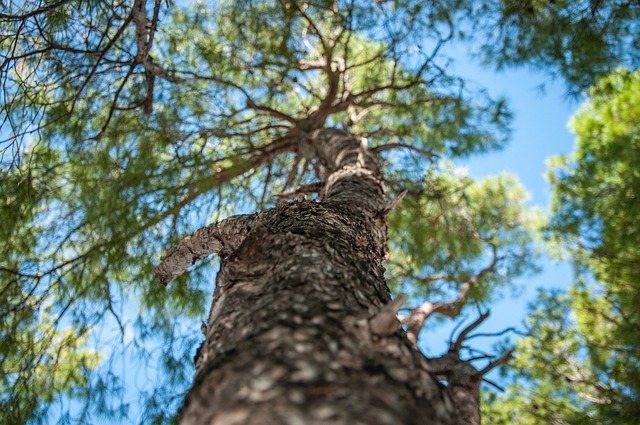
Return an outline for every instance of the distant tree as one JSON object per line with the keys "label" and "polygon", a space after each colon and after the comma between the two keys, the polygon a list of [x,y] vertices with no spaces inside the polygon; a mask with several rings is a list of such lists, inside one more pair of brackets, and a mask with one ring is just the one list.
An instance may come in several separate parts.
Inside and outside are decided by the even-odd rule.
{"label": "distant tree", "polygon": [[[282,423],[292,418],[307,423],[479,423],[479,388],[485,373],[506,361],[510,355],[472,360],[465,339],[487,314],[457,334],[445,356],[426,358],[417,348],[419,331],[438,314],[454,318],[471,305],[483,308],[510,279],[531,269],[536,212],[525,209],[526,194],[513,177],[502,175],[477,182],[457,171],[448,160],[501,148],[508,137],[509,113],[504,103],[448,74],[440,50],[453,36],[461,4],[444,1],[361,2],[279,1],[188,3],[42,0],[1,6],[2,149],[0,224],[0,348],[0,422],[45,422],[48,413],[62,422],[92,422],[98,414],[122,421],[133,403],[141,407],[143,422],[170,422],[191,384],[182,412],[184,421]],[[153,269],[165,284],[214,251],[221,259],[210,317],[205,319],[213,288],[208,262],[201,262],[165,289],[153,279]],[[387,253],[387,216],[392,226],[388,246],[391,284],[412,294],[405,315],[395,318],[404,296],[391,301],[382,263]],[[197,354],[195,382],[192,363],[202,321],[206,339]],[[134,372],[143,368],[143,384]]]}
{"label": "distant tree", "polygon": [[487,1],[469,2],[474,27],[481,30],[476,32],[483,47],[482,60],[500,68],[510,66],[529,66],[553,78],[560,78],[568,83],[568,93],[572,95],[581,94],[596,83],[598,79],[619,66],[635,69],[640,65],[640,42],[637,35],[640,30],[640,3],[636,0],[591,0],[587,1],[551,0],[507,0],[499,2]]}
{"label": "distant tree", "polygon": [[640,213],[640,141],[637,118],[640,113],[640,72],[618,70],[600,81],[589,93],[589,99],[572,120],[571,127],[577,138],[575,152],[552,159],[549,176],[554,188],[554,215],[549,227],[551,238],[575,265],[576,284],[566,293],[542,293],[528,324],[530,336],[518,342],[518,353],[513,364],[518,377],[524,378],[523,382],[511,388],[510,394],[487,409],[489,423],[513,423],[513,418],[524,424],[637,424],[640,420],[640,251],[640,229],[637,218]]}

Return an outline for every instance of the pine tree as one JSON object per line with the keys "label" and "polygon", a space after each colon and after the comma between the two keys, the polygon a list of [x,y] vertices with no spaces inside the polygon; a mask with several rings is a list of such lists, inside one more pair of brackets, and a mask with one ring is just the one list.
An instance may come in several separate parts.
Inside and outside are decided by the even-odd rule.
{"label": "pine tree", "polygon": [[[524,210],[525,194],[513,178],[504,175],[478,182],[456,173],[449,160],[502,147],[508,135],[509,112],[503,103],[449,75],[439,51],[453,35],[460,8],[447,2],[308,2],[282,1],[198,3],[183,7],[139,0],[130,2],[41,2],[7,6],[2,15],[3,143],[1,233],[2,354],[1,410],[7,423],[41,419],[53,407],[63,421],[89,420],[99,414],[117,419],[127,416],[127,381],[115,374],[119,360],[139,356],[150,368],[161,368],[159,386],[146,386],[145,422],[169,420],[183,400],[180,391],[190,383],[190,351],[201,338],[194,322],[205,316],[212,289],[206,256],[219,253],[220,266],[204,341],[196,357],[196,375],[180,415],[184,423],[216,418],[217,423],[418,423],[479,423],[479,389],[484,374],[509,359],[509,352],[471,364],[464,340],[487,315],[486,311],[453,340],[445,355],[428,359],[417,348],[420,329],[438,315],[456,318],[466,305],[484,306],[513,277],[530,269],[533,253],[531,229],[537,224],[536,213]],[[406,315],[396,316],[406,297],[391,298],[382,263],[388,254],[389,283],[412,291]],[[164,284],[181,275],[164,289],[153,279],[153,269]],[[173,245],[158,268],[160,253]],[[82,402],[82,408],[67,404],[70,399]],[[182,236],[213,220],[184,240]],[[393,229],[387,236],[387,216]]]}

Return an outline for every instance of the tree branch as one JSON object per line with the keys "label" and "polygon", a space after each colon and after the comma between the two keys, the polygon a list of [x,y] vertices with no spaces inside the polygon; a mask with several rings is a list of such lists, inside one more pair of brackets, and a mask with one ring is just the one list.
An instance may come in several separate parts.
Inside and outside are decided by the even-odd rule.
{"label": "tree branch", "polygon": [[383,306],[377,314],[369,320],[370,327],[373,334],[381,336],[388,336],[393,334],[400,328],[401,324],[397,317],[397,313],[407,299],[407,295],[403,294],[399,294],[395,299]]}
{"label": "tree branch", "polygon": [[160,4],[160,0],[155,0],[155,4],[152,21],[146,17],[146,0],[135,0],[131,14],[135,26],[137,43],[137,51],[134,62],[140,64],[144,67],[147,86],[147,94],[143,104],[145,114],[151,114],[153,107],[153,96],[155,81],[155,77],[158,76],[170,82],[176,83],[181,81],[171,74],[162,67],[154,62],[149,53],[152,47],[155,29],[157,28]]}
{"label": "tree branch", "polygon": [[49,12],[66,4],[74,0],[62,0],[58,2],[45,6],[44,6],[23,14],[17,15],[8,14],[0,13],[0,19],[10,21],[16,21],[25,20],[29,18],[34,17],[41,14]]}
{"label": "tree branch", "polygon": [[410,315],[403,319],[403,323],[407,324],[407,337],[415,346],[417,344],[418,335],[424,325],[427,318],[433,314],[438,313],[453,318],[457,317],[465,303],[472,288],[478,286],[480,279],[487,274],[494,271],[498,262],[504,258],[497,256],[497,251],[495,245],[492,245],[493,251],[493,258],[491,264],[483,269],[478,273],[470,278],[463,284],[458,296],[454,301],[436,303],[426,302],[417,308],[411,311]]}
{"label": "tree branch", "polygon": [[214,253],[226,255],[236,249],[242,242],[257,220],[258,214],[237,215],[201,228],[186,237],[174,247],[170,249],[162,259],[159,265],[153,270],[160,283],[165,286],[196,262]]}
{"label": "tree branch", "polygon": [[460,334],[456,340],[452,345],[451,343],[451,349],[454,351],[459,352],[462,347],[462,344],[466,338],[469,333],[470,332],[481,324],[485,320],[489,317],[490,313],[489,311],[481,314],[478,319],[465,328]]}
{"label": "tree branch", "polygon": [[476,377],[482,377],[493,369],[509,361],[513,356],[513,348],[506,353],[495,361],[491,362],[484,368],[478,371]]}

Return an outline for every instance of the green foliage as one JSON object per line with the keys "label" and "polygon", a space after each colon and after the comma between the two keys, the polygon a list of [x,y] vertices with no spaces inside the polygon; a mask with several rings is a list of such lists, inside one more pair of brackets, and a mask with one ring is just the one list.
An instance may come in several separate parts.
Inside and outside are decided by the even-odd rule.
{"label": "green foliage", "polygon": [[475,276],[479,277],[470,294],[471,301],[485,303],[498,295],[500,290],[518,276],[535,270],[533,265],[537,252],[534,235],[542,224],[542,216],[539,210],[525,206],[529,196],[514,176],[505,173],[478,181],[466,176],[465,169],[454,169],[450,162],[428,169],[421,184],[414,182],[411,191],[403,201],[402,207],[393,212],[389,217],[390,233],[390,283],[403,286],[401,291],[413,290],[419,295],[435,301],[449,301],[457,296],[460,286]]}
{"label": "green foliage", "polygon": [[556,240],[563,241],[582,264],[592,269],[597,279],[611,282],[640,282],[640,272],[638,268],[640,235],[635,216],[640,213],[640,199],[637,194],[640,183],[640,138],[638,130],[637,119],[640,114],[640,73],[621,70],[602,80],[590,93],[590,99],[570,124],[577,137],[576,151],[572,155],[553,158],[550,176],[556,187],[554,202],[556,216],[552,224]]}
{"label": "green foliage", "polygon": [[77,335],[76,330],[72,328],[57,330],[54,326],[45,324],[53,322],[53,318],[45,314],[39,320],[28,318],[23,314],[21,318],[23,321],[2,334],[1,349],[4,357],[4,364],[8,366],[3,372],[0,382],[0,405],[3,411],[2,418],[5,423],[19,423],[33,415],[40,415],[46,412],[46,406],[55,401],[60,393],[70,397],[77,396],[89,384],[88,379],[90,372],[96,368],[100,360],[100,354],[86,347],[87,334]]}
{"label": "green foliage", "polygon": [[636,2],[624,0],[591,1],[551,0],[505,0],[498,2],[470,2],[476,20],[471,24],[482,29],[479,33],[483,47],[484,60],[488,63],[494,63],[501,67],[513,65],[529,65],[553,77],[562,77],[568,84],[570,93],[576,95],[594,85],[597,79],[620,65],[635,69],[640,63],[640,46],[637,35],[640,30],[640,8]]}
{"label": "green foliage", "polygon": [[640,73],[620,70],[603,79],[589,92],[590,97],[572,121],[571,126],[577,137],[575,153],[552,159],[550,177],[554,185],[554,216],[549,228],[551,238],[572,260],[576,266],[577,282],[567,294],[542,294],[527,325],[530,336],[518,342],[519,353],[514,364],[518,376],[528,382],[514,401],[501,399],[492,406],[490,415],[503,415],[513,410],[528,418],[526,423],[607,424],[636,424],[640,419],[640,313],[638,309],[640,302],[640,230],[636,218],[640,211],[640,136],[637,119],[640,114]]}
{"label": "green foliage", "polygon": [[[126,5],[119,2],[95,0],[77,2],[39,1],[12,2],[2,5],[0,61],[0,78],[3,86],[0,119],[4,131],[0,135],[0,149],[16,159],[26,137],[55,123],[72,117],[78,106],[100,108],[113,93],[111,89],[126,81],[131,83],[121,94],[126,98],[140,91],[140,73],[132,73],[125,78],[125,64],[132,59],[127,56],[127,50],[132,48],[134,40]],[[113,65],[120,62],[120,66]]]}
{"label": "green foliage", "polygon": [[574,286],[569,293],[542,293],[527,323],[528,336],[517,342],[517,355],[512,365],[521,383],[512,385],[505,396],[487,395],[489,403],[485,408],[485,418],[492,423],[509,423],[505,418],[519,418],[518,423],[535,424],[557,423],[562,424],[636,424],[640,415],[637,402],[639,381],[637,329],[629,329],[626,319],[608,298],[595,294],[581,283]]}
{"label": "green foliage", "polygon": [[[448,74],[440,49],[451,37],[462,2],[434,1],[361,2],[233,1],[184,3],[144,2],[153,28],[141,35],[135,23],[134,1],[57,2],[44,0],[1,5],[0,78],[3,87],[0,117],[0,317],[0,369],[6,374],[0,385],[0,422],[46,421],[52,405],[61,422],[94,422],[100,414],[116,421],[125,418],[132,399],[146,407],[142,422],[169,422],[192,376],[191,359],[212,291],[211,266],[205,262],[166,289],[153,282],[152,271],[162,253],[182,237],[208,222],[234,213],[252,211],[275,203],[272,194],[324,178],[316,162],[302,157],[294,140],[299,131],[323,127],[341,128],[371,139],[371,146],[389,153],[385,171],[400,185],[414,177],[403,156],[394,156],[400,145],[453,158],[501,148],[507,140],[510,116],[503,100],[495,100]],[[392,219],[394,228],[406,229],[412,216],[436,221],[432,237],[440,242],[437,250],[402,233],[393,244],[418,251],[399,255],[426,274],[428,263],[451,274],[449,290],[493,261],[493,248],[497,254],[496,273],[486,275],[471,297],[485,301],[495,294],[491,288],[524,271],[532,254],[528,232],[536,220],[523,214],[524,193],[511,177],[503,176],[477,183],[452,177],[449,165],[432,168],[424,182],[431,189],[414,195]],[[132,395],[118,362],[135,358],[142,369],[158,376]],[[421,171],[429,165],[427,156],[411,162]],[[438,204],[428,199],[437,191],[443,192]],[[140,50],[139,39],[147,40],[146,53]]]}

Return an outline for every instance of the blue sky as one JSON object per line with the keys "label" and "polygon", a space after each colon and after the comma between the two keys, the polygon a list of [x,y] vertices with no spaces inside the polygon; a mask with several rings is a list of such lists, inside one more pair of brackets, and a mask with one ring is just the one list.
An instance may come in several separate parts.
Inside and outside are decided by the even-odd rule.
{"label": "blue sky", "polygon": [[[546,159],[551,156],[573,151],[574,138],[567,126],[568,121],[581,105],[582,99],[570,99],[565,96],[565,89],[561,81],[551,81],[540,73],[522,69],[509,69],[498,72],[492,69],[480,66],[476,61],[470,60],[460,46],[454,46],[447,53],[457,59],[451,67],[452,72],[487,89],[492,96],[505,96],[514,114],[512,140],[503,151],[473,157],[464,161],[457,161],[456,165],[466,167],[471,176],[480,178],[506,171],[516,174],[531,196],[530,205],[539,207],[548,212],[550,202],[550,187],[544,176],[546,171]],[[484,332],[498,332],[513,325],[520,328],[527,314],[527,305],[535,299],[538,288],[568,288],[572,281],[572,272],[569,263],[560,263],[543,255],[540,261],[542,271],[538,274],[517,279],[514,283],[517,289],[515,293],[506,293],[501,300],[491,305],[491,315],[478,331]],[[425,329],[421,335],[423,348],[430,356],[447,349],[446,342],[455,324],[450,322],[432,330]],[[499,338],[474,339],[473,346],[492,352],[491,347]],[[468,309],[467,324],[476,319],[475,312]],[[495,369],[488,377],[495,380],[498,375]],[[545,89],[540,88],[544,83]]]}
{"label": "blue sky", "polygon": [[572,151],[574,138],[567,127],[567,122],[580,106],[582,99],[573,99],[565,97],[566,90],[562,80],[551,81],[541,73],[522,68],[497,71],[488,67],[480,66],[478,61],[470,58],[468,45],[451,45],[447,52],[454,58],[451,68],[453,74],[459,75],[465,79],[487,89],[493,97],[505,96],[514,114],[512,141],[503,151],[474,157],[466,162],[471,174],[478,177],[494,174],[505,170],[516,174],[532,195],[532,203],[544,207],[549,204],[549,187],[543,176],[546,169],[545,161],[549,156]]}

